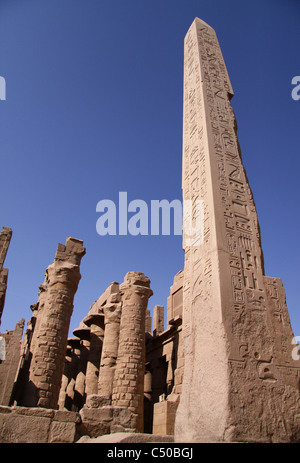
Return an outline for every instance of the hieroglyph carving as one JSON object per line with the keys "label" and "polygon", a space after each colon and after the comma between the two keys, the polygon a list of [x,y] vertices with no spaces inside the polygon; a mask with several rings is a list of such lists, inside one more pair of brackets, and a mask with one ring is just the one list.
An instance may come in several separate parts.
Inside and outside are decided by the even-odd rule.
{"label": "hieroglyph carving", "polygon": [[[264,283],[264,271],[259,226],[253,197],[243,165],[237,135],[237,124],[230,102],[233,92],[215,32],[210,26],[196,18],[186,35],[184,53],[183,165],[182,187],[184,200],[202,200],[204,204],[204,235],[203,244],[192,247],[188,246],[183,228],[183,246],[185,253],[183,296],[183,336],[185,364],[182,396],[176,419],[176,433],[179,439],[197,441],[204,437],[220,440],[275,440],[282,441],[295,439],[300,433],[291,413],[291,408],[298,401],[298,387],[295,375],[291,386],[286,386],[285,375],[281,374],[275,348],[273,326],[270,322],[268,299]],[[282,394],[286,395],[286,401],[282,402]],[[279,416],[283,425],[278,425]],[[258,402],[260,407],[258,421]]]}

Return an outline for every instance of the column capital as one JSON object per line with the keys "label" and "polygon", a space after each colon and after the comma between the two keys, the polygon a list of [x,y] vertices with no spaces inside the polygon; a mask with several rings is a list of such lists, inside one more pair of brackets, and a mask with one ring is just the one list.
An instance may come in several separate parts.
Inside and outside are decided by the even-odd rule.
{"label": "column capital", "polygon": [[153,292],[150,286],[150,279],[141,272],[129,272],[125,275],[124,282],[120,286],[120,293],[122,297],[126,291],[134,291],[135,293],[147,296],[148,298],[152,296]]}
{"label": "column capital", "polygon": [[106,325],[112,323],[120,323],[122,307],[122,303],[120,302],[116,302],[112,303],[108,303],[103,307],[104,317],[105,315],[104,324]]}

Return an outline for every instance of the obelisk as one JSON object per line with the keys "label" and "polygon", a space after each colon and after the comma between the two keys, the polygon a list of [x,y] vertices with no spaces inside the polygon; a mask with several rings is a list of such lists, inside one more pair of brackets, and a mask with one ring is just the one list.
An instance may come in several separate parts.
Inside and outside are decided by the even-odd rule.
{"label": "obelisk", "polygon": [[195,213],[197,201],[203,201],[203,240],[193,240],[183,223],[183,246],[185,253],[183,293],[183,326],[184,372],[182,393],[176,417],[175,440],[183,442],[222,441],[235,441],[286,442],[300,440],[299,377],[299,361],[293,360],[291,353],[293,336],[280,280],[264,277],[263,257],[256,208],[243,165],[238,141],[236,120],[230,102],[233,91],[215,32],[208,24],[196,17],[187,33],[184,44],[183,168],[182,184],[184,209],[188,199],[192,204],[192,219]]}

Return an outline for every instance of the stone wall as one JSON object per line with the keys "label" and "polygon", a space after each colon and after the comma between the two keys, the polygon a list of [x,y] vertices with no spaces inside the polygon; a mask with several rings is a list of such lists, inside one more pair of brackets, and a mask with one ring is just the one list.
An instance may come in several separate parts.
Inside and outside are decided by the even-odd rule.
{"label": "stone wall", "polygon": [[74,443],[80,436],[76,428],[80,425],[80,416],[76,413],[72,412],[32,407],[31,408],[15,406],[11,407],[7,407],[0,405],[0,443]]}
{"label": "stone wall", "polygon": [[[184,366],[182,343],[182,320],[180,316],[172,320],[167,329],[158,336],[147,337],[146,352],[146,371],[152,379],[146,381],[152,385],[148,390],[148,397],[145,397],[145,407],[147,410],[145,427],[146,426],[147,432],[152,432],[156,434],[172,434],[174,430],[175,415],[174,411],[178,406],[182,389],[182,382]],[[166,403],[170,401],[170,404]]]}
{"label": "stone wall", "polygon": [[178,317],[182,317],[183,299],[183,271],[181,270],[175,275],[173,280],[173,284],[170,289],[170,295],[167,300],[167,324],[169,325],[170,321]]}
{"label": "stone wall", "polygon": [[179,396],[173,394],[166,400],[162,400],[154,404],[154,413],[153,430],[153,434],[164,435],[174,435],[174,430],[176,413],[179,402]]}

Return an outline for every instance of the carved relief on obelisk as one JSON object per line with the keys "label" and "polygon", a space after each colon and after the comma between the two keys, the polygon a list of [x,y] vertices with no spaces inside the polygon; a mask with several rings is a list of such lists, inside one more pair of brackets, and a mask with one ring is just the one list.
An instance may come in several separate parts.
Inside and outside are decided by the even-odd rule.
{"label": "carved relief on obelisk", "polygon": [[[281,318],[282,322],[276,321],[276,327],[289,337],[284,342],[289,346],[284,356],[277,357],[279,333],[274,333],[274,308],[270,309],[270,300],[265,285],[270,284],[264,277],[263,259],[257,214],[252,194],[242,162],[234,113],[230,103],[233,92],[215,32],[209,25],[196,17],[185,38],[184,53],[183,162],[182,184],[184,201],[191,200],[194,215],[197,201],[203,201],[203,244],[192,246],[187,232],[183,226],[183,245],[185,256],[183,295],[183,340],[185,364],[182,396],[177,413],[175,435],[177,440],[186,441],[216,440],[277,441],[289,441],[300,437],[299,423],[296,418],[300,416],[298,387],[299,377],[299,363],[293,360],[291,354],[293,334],[291,328],[284,328],[283,323],[289,323],[288,315]],[[287,315],[286,306],[281,302],[281,310]]]}

